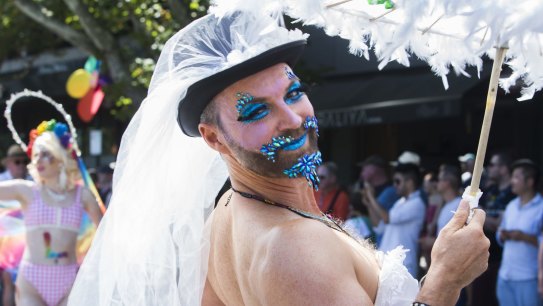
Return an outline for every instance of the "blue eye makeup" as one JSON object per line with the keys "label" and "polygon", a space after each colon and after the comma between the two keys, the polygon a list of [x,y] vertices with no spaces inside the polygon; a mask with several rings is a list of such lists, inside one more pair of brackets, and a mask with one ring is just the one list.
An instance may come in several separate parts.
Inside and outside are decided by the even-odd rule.
{"label": "blue eye makeup", "polygon": [[287,75],[288,79],[292,80],[293,79],[298,79],[298,77],[288,68],[290,67],[285,66],[285,74]]}
{"label": "blue eye makeup", "polygon": [[266,103],[252,103],[251,104],[247,104],[239,111],[239,115],[237,120],[242,122],[247,123],[253,122],[261,119],[269,114],[269,109]]}
{"label": "blue eye makeup", "polygon": [[237,102],[236,107],[238,114],[237,120],[241,122],[248,123],[256,121],[262,118],[269,114],[269,109],[267,104],[262,102],[254,102],[254,97],[247,93],[237,93],[236,96],[238,98]]}
{"label": "blue eye makeup", "polygon": [[294,82],[290,87],[284,99],[287,105],[293,104],[299,101],[304,95],[307,90],[307,87],[299,82]]}
{"label": "blue eye makeup", "polygon": [[[236,108],[238,115],[237,121],[249,123],[262,119],[270,113],[270,109],[268,103],[255,101],[255,98],[251,95],[247,93],[240,93],[242,92],[236,94],[237,99]],[[307,90],[307,87],[296,80],[288,89],[287,94],[284,96],[284,100],[287,105],[293,104],[299,101],[304,95]]]}
{"label": "blue eye makeup", "polygon": [[238,114],[240,114],[246,104],[247,104],[254,100],[254,97],[251,95],[247,93],[237,93],[236,96],[238,98],[237,102],[236,107]]}

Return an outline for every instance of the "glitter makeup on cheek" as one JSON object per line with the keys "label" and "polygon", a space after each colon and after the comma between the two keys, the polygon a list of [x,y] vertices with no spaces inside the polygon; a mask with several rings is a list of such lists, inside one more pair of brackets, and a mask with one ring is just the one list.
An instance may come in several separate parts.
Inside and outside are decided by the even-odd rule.
{"label": "glitter makeup on cheek", "polygon": [[289,67],[285,66],[285,73],[287,76],[289,80],[296,79],[298,79],[298,77],[291,71]]}
{"label": "glitter makeup on cheek", "polygon": [[290,178],[296,178],[302,176],[308,181],[308,185],[318,191],[320,181],[317,174],[317,167],[322,164],[322,159],[320,151],[318,151],[309,155],[307,154],[298,159],[297,163],[290,168],[284,170],[283,173]]}

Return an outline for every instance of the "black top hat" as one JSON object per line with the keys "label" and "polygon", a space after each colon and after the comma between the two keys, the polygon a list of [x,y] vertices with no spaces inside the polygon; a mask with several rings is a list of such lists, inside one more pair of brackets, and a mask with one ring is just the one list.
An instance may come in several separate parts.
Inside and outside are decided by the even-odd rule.
{"label": "black top hat", "polygon": [[[178,108],[178,116],[177,120],[183,132],[189,136],[195,137],[199,137],[198,125],[200,121],[200,116],[205,108],[213,98],[227,87],[240,80],[279,63],[286,63],[293,67],[303,52],[306,44],[305,39],[287,42],[274,47],[235,65],[211,75],[196,82],[189,86],[185,96],[180,100]],[[210,49],[209,42],[201,39],[197,36],[205,35],[212,40],[213,45],[224,45],[230,43],[222,41],[213,41],[214,37],[223,37],[220,39],[236,39],[236,34],[229,32],[237,17],[243,13],[239,12],[231,15],[219,18],[208,15],[205,20],[199,20],[203,25],[196,25],[195,29],[184,34],[182,41],[191,45],[191,48]],[[215,23],[212,28],[216,31],[221,33],[221,35],[215,35],[207,33],[203,33],[198,27],[209,26],[209,23]],[[182,61],[187,60],[182,52],[177,60]],[[185,56],[189,57],[192,55],[188,54]]]}

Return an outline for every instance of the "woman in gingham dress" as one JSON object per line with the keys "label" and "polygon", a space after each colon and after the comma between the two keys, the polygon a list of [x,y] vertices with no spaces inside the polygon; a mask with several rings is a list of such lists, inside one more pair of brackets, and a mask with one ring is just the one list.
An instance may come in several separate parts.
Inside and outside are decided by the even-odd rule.
{"label": "woman in gingham dress", "polygon": [[16,283],[16,301],[19,306],[34,306],[45,305],[49,306],[66,305],[68,296],[74,281],[78,268],[76,257],[76,243],[84,209],[97,226],[102,216],[96,200],[89,190],[78,183],[81,179],[76,162],[69,153],[67,139],[59,139],[55,131],[39,130],[39,135],[28,146],[28,152],[31,162],[27,168],[35,181],[13,180],[0,183],[0,200],[17,200],[21,203],[26,229],[26,247]]}

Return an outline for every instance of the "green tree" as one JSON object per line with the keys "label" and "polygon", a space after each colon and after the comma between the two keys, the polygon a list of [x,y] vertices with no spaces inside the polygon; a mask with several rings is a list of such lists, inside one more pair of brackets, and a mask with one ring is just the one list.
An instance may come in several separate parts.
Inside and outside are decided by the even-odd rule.
{"label": "green tree", "polygon": [[[68,44],[75,46],[103,61],[102,72],[110,76],[114,83],[105,89],[109,100],[115,102],[111,112],[122,121],[128,119],[145,95],[156,60],[166,40],[182,27],[206,13],[209,0],[124,0],[114,1],[92,0],[0,0],[0,61],[24,54],[34,54]],[[29,60],[28,67],[33,64]]]}

